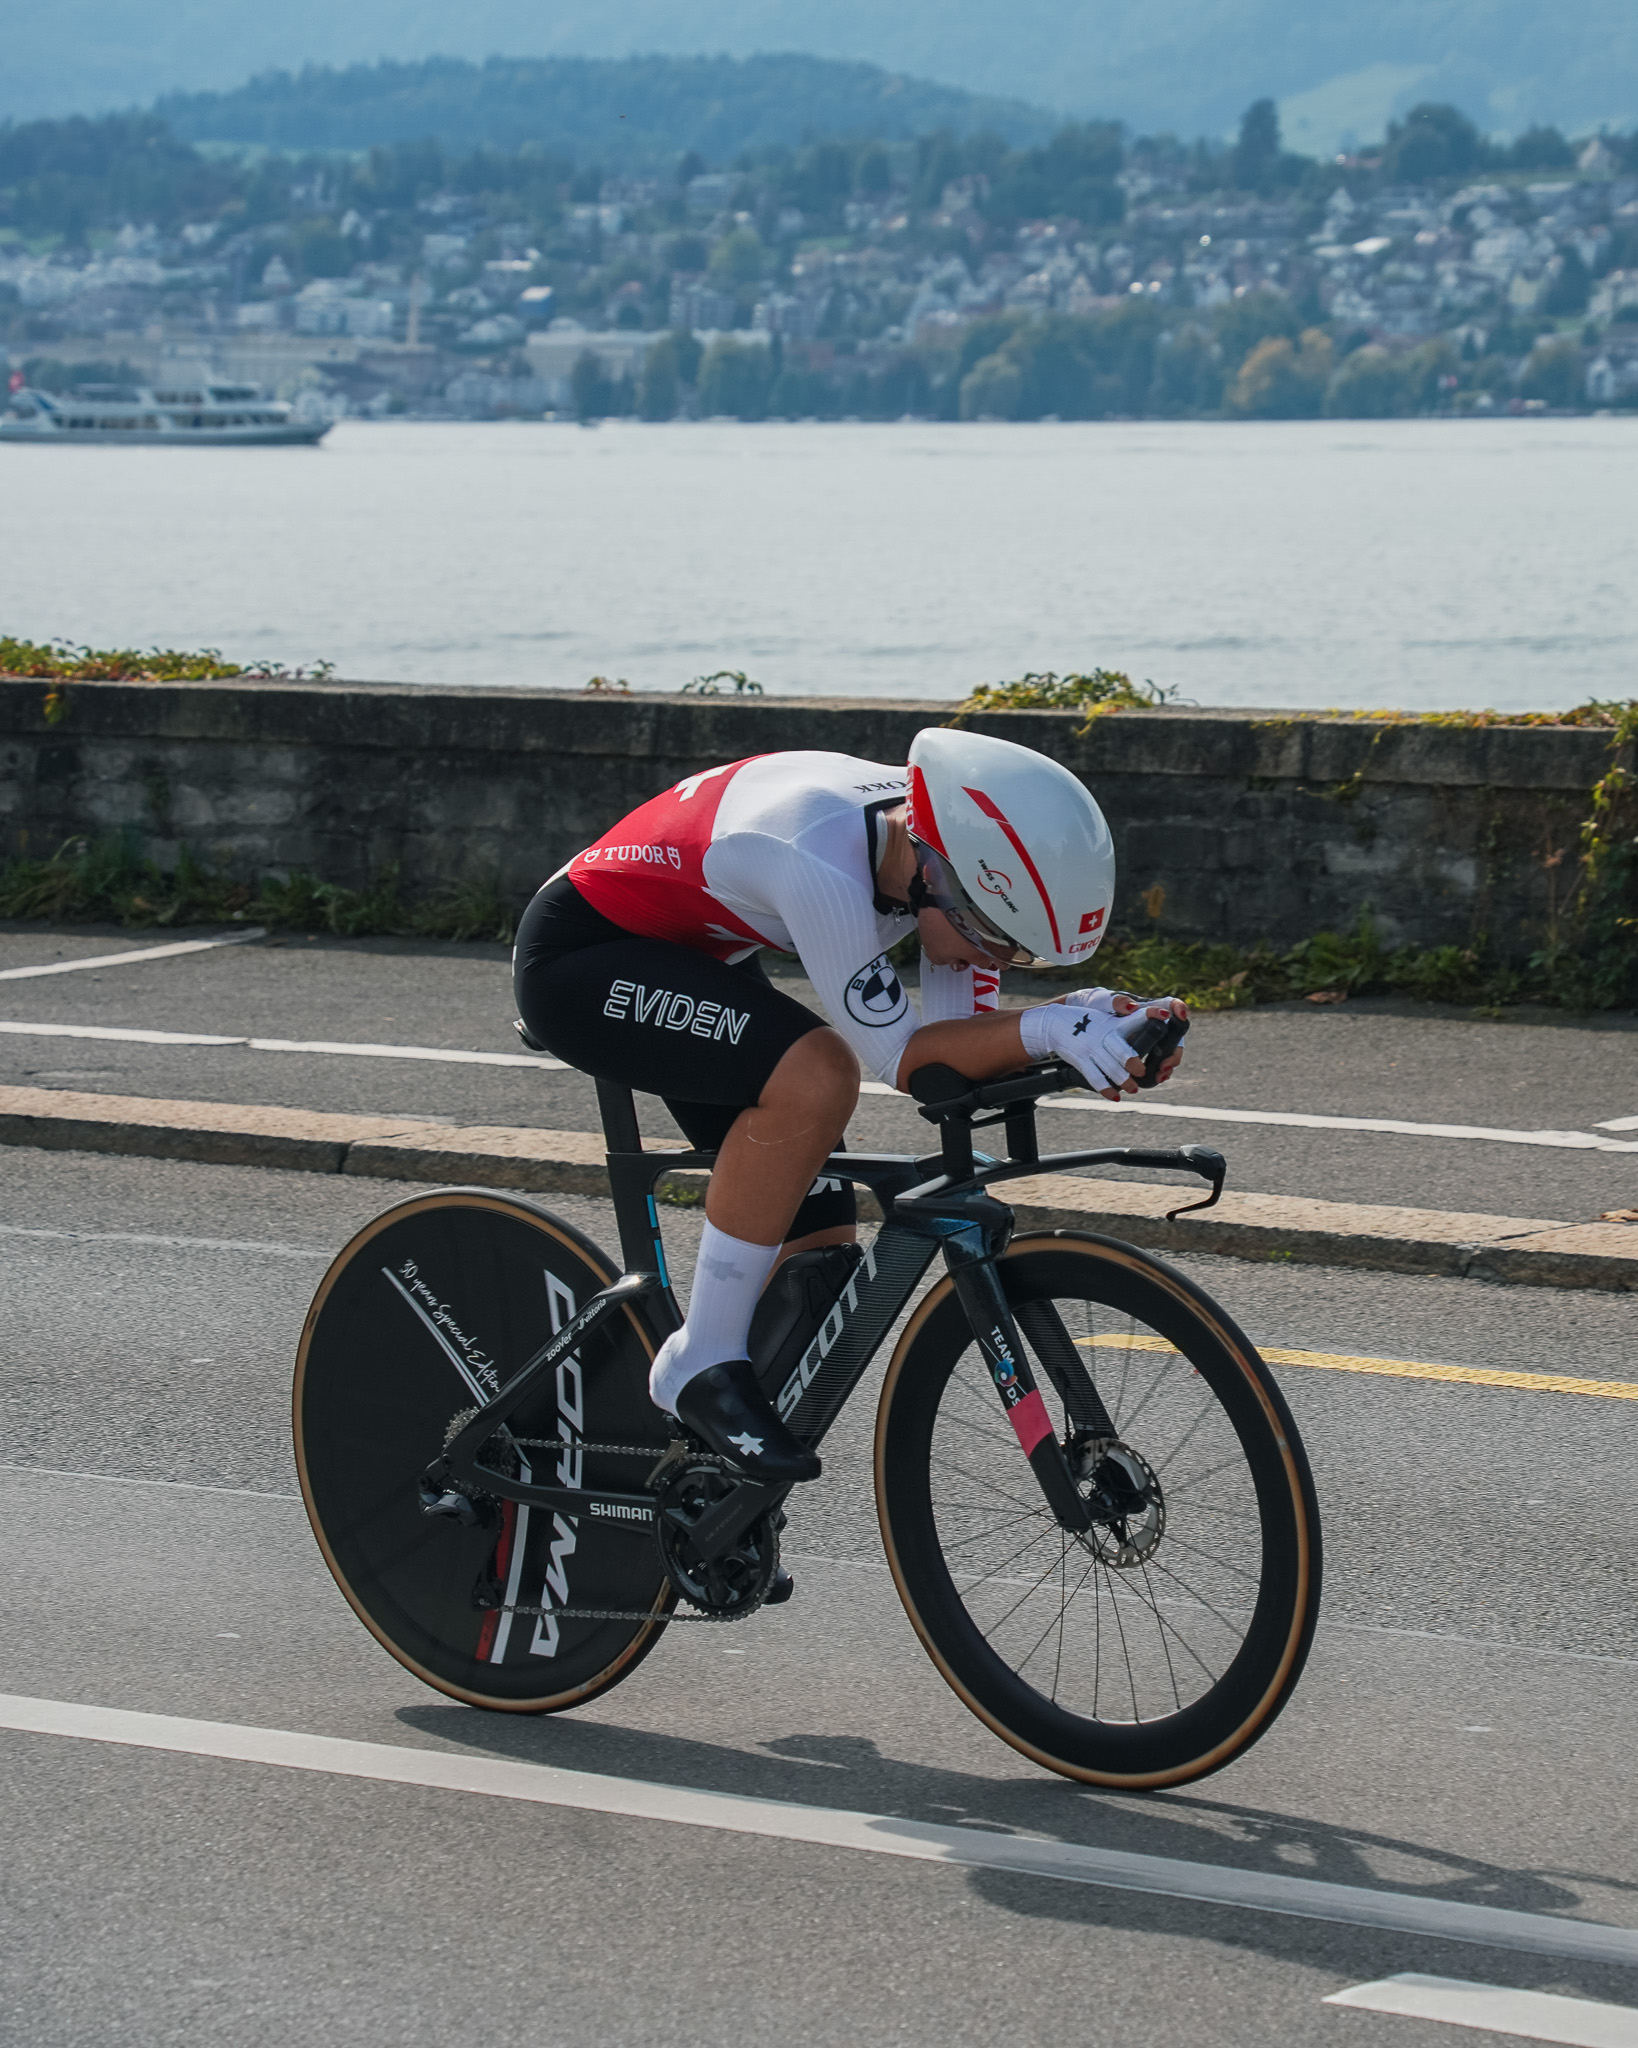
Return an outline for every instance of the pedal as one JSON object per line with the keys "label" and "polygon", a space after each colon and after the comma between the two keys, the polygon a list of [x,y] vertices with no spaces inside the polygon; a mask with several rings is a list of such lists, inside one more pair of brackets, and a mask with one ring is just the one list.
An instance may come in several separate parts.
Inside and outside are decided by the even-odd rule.
{"label": "pedal", "polygon": [[763,1602],[765,1606],[783,1605],[791,1599],[795,1590],[795,1579],[782,1565],[777,1567]]}

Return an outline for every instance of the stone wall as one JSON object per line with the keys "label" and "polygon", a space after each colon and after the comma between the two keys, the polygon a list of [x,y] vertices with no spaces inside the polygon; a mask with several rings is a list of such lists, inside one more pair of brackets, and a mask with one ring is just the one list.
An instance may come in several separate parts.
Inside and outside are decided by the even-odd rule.
{"label": "stone wall", "polygon": [[[412,897],[457,878],[494,874],[519,903],[557,865],[648,796],[689,772],[768,750],[816,748],[901,764],[916,730],[949,719],[951,706],[926,702],[588,697],[548,691],[238,680],[224,683],[71,683],[60,721],[47,724],[42,681],[0,678],[0,853],[50,853],[71,835],[130,832],[166,866],[184,843],[205,861],[250,872],[298,867],[355,888],[395,862]],[[972,723],[1060,759],[1094,791],[1114,826],[1121,864],[1119,923],[1181,936],[1292,942],[1322,927],[1349,926],[1368,903],[1394,940],[1433,945],[1488,935],[1502,956],[1519,959],[1539,945],[1570,884],[1588,789],[1607,763],[1608,734],[1568,729],[1401,726],[1169,707],[1093,720],[1059,712],[993,714]]]}

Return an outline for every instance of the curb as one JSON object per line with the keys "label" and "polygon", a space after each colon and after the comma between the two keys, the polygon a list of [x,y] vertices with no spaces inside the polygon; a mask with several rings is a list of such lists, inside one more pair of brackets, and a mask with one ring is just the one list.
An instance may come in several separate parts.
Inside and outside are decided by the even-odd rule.
{"label": "curb", "polygon": [[[1165,1212],[1191,1190],[1166,1184],[1036,1174],[1006,1184],[1021,1230],[1086,1229],[1159,1251],[1209,1253],[1264,1262],[1308,1263],[1532,1285],[1638,1292],[1638,1229],[1617,1223],[1571,1224],[1542,1219],[1339,1203],[1248,1193],[1226,1193],[1217,1206],[1170,1223]],[[0,1087],[0,1144],[448,1184],[461,1183],[520,1192],[606,1196],[609,1192],[601,1134],[512,1127],[440,1125],[421,1120],[324,1113],[274,1107]],[[697,1196],[706,1176],[687,1172],[666,1177],[661,1192]],[[874,1198],[859,1189],[861,1217],[880,1219]]]}

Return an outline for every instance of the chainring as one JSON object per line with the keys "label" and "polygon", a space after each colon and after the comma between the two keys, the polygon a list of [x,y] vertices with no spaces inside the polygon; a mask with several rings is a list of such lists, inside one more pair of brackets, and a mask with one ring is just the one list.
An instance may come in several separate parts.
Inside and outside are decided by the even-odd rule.
{"label": "chainring", "polygon": [[689,1534],[704,1515],[740,1484],[716,1463],[687,1459],[664,1476],[658,1490],[656,1532],[659,1551],[669,1579],[684,1599],[715,1618],[728,1619],[749,1615],[763,1604],[779,1567],[778,1529],[784,1518],[775,1510],[760,1516],[724,1555],[707,1560],[696,1551]]}

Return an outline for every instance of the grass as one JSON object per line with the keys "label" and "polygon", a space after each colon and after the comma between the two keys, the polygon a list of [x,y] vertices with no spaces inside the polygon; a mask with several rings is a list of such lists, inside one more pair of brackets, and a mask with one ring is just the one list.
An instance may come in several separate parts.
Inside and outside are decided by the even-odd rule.
{"label": "grass", "polygon": [[1059,675],[1054,672],[1029,672],[1016,681],[977,686],[957,708],[950,723],[957,726],[976,713],[1013,710],[1058,709],[1082,711],[1087,718],[1077,737],[1085,733],[1094,718],[1121,709],[1146,709],[1169,701],[1173,693],[1150,682],[1135,684],[1127,673],[1097,668],[1089,672]]}
{"label": "grass", "polygon": [[174,869],[167,871],[137,852],[129,837],[95,841],[76,837],[45,860],[19,856],[0,866],[0,917],[57,921],[98,920],[139,929],[205,922],[242,922],[349,937],[388,935],[510,943],[516,917],[494,876],[469,877],[413,903],[404,901],[397,868],[387,868],[363,890],[323,881],[304,871],[265,874],[253,882],[207,869],[184,846]]}
{"label": "grass", "polygon": [[[1489,1015],[1522,1001],[1585,1011],[1633,1007],[1638,993],[1630,978],[1618,981],[1602,968],[1597,951],[1562,948],[1538,952],[1522,967],[1499,963],[1484,944],[1427,948],[1388,945],[1368,907],[1350,932],[1320,931],[1283,952],[1266,943],[1250,946],[1172,940],[1158,934],[1141,937],[1113,933],[1096,955],[1095,970],[1100,982],[1141,992],[1178,994],[1200,1011],[1249,1008],[1264,1002],[1392,994],[1421,1001],[1463,1005]],[[1086,969],[1053,969],[1050,980],[1084,982]]]}
{"label": "grass", "polygon": [[293,669],[269,660],[245,665],[226,660],[218,650],[133,649],[95,649],[66,642],[36,642],[0,634],[0,675],[55,680],[126,680],[153,681],[283,677],[323,679],[333,673],[333,664],[321,662]]}

